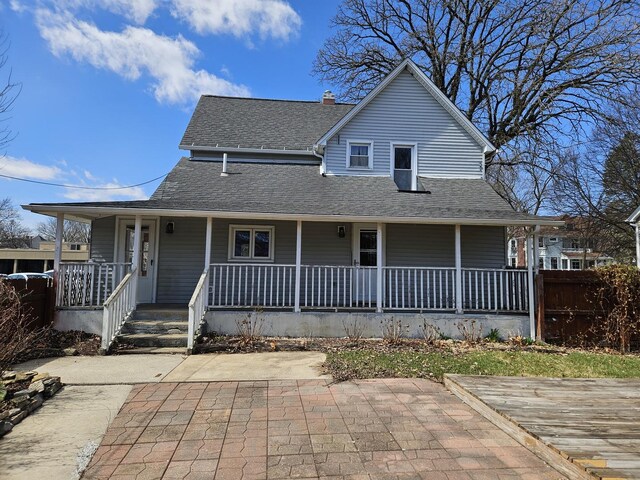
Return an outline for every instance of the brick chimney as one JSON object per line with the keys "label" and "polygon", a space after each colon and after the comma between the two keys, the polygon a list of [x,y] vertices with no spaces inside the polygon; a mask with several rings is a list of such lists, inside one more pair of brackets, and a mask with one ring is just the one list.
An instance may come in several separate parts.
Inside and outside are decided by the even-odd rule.
{"label": "brick chimney", "polygon": [[335,96],[330,90],[326,90],[323,94],[321,103],[324,105],[335,105]]}

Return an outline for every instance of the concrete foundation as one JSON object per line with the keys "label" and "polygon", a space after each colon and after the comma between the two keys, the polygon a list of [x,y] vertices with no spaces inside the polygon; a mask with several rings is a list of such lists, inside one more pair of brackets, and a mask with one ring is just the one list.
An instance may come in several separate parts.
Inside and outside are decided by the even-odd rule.
{"label": "concrete foundation", "polygon": [[475,320],[476,332],[481,326],[483,336],[495,327],[503,338],[516,335],[529,336],[529,318],[525,315],[468,314],[436,313],[363,313],[335,312],[304,312],[300,313],[284,312],[264,312],[256,313],[244,311],[214,311],[207,312],[205,319],[208,330],[223,334],[237,334],[237,323],[247,318],[249,314],[260,320],[262,328],[261,333],[266,336],[299,337],[345,337],[347,329],[357,325],[362,331],[362,338],[382,338],[383,324],[392,320],[400,320],[404,328],[404,336],[419,338],[423,336],[423,326],[424,322],[436,327],[443,336],[454,338],[462,338],[458,324],[464,324],[469,329]]}
{"label": "concrete foundation", "polygon": [[87,308],[81,309],[68,309],[56,310],[54,318],[54,328],[61,331],[78,330],[93,334],[102,335],[102,329],[103,309]]}

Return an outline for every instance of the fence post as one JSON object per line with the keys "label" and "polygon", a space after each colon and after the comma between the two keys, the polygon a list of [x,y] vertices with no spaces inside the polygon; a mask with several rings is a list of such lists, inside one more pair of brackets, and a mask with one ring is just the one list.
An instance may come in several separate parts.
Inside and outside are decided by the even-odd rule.
{"label": "fence post", "polygon": [[536,340],[543,342],[545,341],[544,329],[545,319],[544,285],[544,278],[543,274],[539,273],[536,277],[537,313],[537,323]]}
{"label": "fence post", "polygon": [[536,338],[535,311],[535,304],[533,267],[533,258],[534,258],[532,245],[533,243],[533,236],[530,231],[527,236],[527,275],[528,297],[529,322],[530,328],[529,338]]}

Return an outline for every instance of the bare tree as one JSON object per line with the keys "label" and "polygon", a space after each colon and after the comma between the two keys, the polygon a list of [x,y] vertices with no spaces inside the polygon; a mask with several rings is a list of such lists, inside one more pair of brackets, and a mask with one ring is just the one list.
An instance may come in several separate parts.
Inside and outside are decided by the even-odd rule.
{"label": "bare tree", "polygon": [[[0,149],[6,146],[15,136],[7,125],[8,120],[7,115],[10,111],[21,89],[21,84],[17,83],[13,81],[11,71],[9,71],[7,77],[0,85]],[[8,59],[9,42],[7,37],[0,29],[0,72],[6,67]]]}
{"label": "bare tree", "polygon": [[370,0],[344,0],[333,20],[335,31],[318,52],[313,72],[323,80],[338,85],[343,99],[359,100],[404,58],[412,58],[431,78],[438,87],[499,147],[524,134],[543,131],[549,133],[563,132],[572,127],[579,129],[579,122],[585,118],[599,118],[602,102],[610,99],[623,88],[640,84],[640,9],[638,0]]}
{"label": "bare tree", "polygon": [[[90,224],[76,221],[65,220],[63,232],[63,242],[80,243],[89,243],[91,230]],[[48,218],[48,219],[38,224],[36,228],[37,233],[47,240],[55,241],[57,221],[55,218]]]}
{"label": "bare tree", "polygon": [[30,230],[22,225],[19,213],[12,203],[10,198],[0,199],[0,248],[29,248]]}

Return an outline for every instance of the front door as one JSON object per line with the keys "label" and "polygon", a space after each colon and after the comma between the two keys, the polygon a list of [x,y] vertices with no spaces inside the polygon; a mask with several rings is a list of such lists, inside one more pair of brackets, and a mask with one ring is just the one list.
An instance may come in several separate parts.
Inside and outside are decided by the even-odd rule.
{"label": "front door", "polygon": [[360,226],[354,226],[354,257],[353,262],[356,267],[353,279],[353,294],[355,299],[364,306],[375,306],[377,290],[377,229],[374,227]]}
{"label": "front door", "polygon": [[[153,303],[153,299],[156,263],[155,258],[155,245],[156,221],[150,220],[142,222],[141,236],[140,241],[140,258],[138,266],[138,275],[137,298],[137,303]],[[124,220],[120,220],[119,231],[119,247],[118,262],[131,263],[133,258],[135,226],[133,220]]]}

